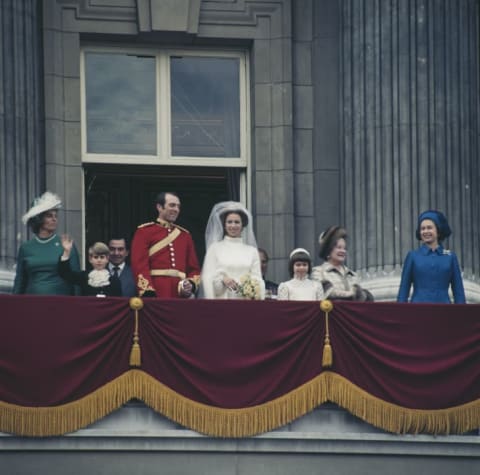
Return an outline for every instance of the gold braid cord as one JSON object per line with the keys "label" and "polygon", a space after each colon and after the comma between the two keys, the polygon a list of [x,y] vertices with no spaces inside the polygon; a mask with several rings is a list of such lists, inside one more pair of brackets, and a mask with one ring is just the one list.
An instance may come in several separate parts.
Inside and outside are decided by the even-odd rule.
{"label": "gold braid cord", "polygon": [[276,399],[253,407],[234,409],[224,409],[199,403],[182,396],[141,370],[132,369],[88,395],[76,401],[56,407],[24,407],[0,402],[0,431],[26,436],[52,436],[74,431],[89,425],[117,409],[132,398],[143,400],[148,406],[172,420],[186,427],[213,437],[247,437],[278,428],[300,417],[327,401],[334,402],[354,415],[379,428],[396,433],[459,434],[480,427],[480,399],[460,406],[438,410],[418,410],[405,408],[386,402],[371,395],[341,376],[329,371],[322,373],[307,383]]}
{"label": "gold braid cord", "polygon": [[130,308],[135,311],[134,316],[135,320],[134,329],[133,344],[131,349],[130,358],[130,366],[135,367],[141,366],[141,349],[139,343],[139,330],[138,332],[139,324],[139,310],[143,308],[143,300],[137,297],[132,297],[129,302]]}
{"label": "gold braid cord", "polygon": [[325,333],[323,353],[322,361],[322,365],[324,368],[328,368],[332,366],[333,362],[333,353],[332,348],[330,343],[329,324],[329,314],[333,308],[333,303],[329,300],[323,300],[320,304],[320,308],[325,314]]}

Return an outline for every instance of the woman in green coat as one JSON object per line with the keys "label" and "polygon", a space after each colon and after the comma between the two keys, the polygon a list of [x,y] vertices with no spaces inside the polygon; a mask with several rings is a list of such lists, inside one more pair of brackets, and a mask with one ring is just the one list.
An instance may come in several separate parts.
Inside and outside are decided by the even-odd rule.
{"label": "woman in green coat", "polygon": [[[33,238],[21,244],[17,258],[16,273],[13,290],[13,294],[74,295],[74,287],[61,278],[57,270],[59,258],[63,252],[61,241],[56,232],[58,220],[58,209],[61,205],[61,199],[55,194],[48,191],[41,196],[35,199],[33,205],[22,218],[23,223],[28,225],[33,233]],[[70,261],[72,270],[80,270],[78,251],[73,248]]]}

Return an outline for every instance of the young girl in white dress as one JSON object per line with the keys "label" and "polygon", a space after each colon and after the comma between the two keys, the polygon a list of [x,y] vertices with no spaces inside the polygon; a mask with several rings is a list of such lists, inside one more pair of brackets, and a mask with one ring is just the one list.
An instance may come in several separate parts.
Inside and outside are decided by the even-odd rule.
{"label": "young girl in white dress", "polygon": [[286,282],[282,282],[278,288],[278,300],[322,300],[324,297],[323,287],[319,282],[311,280],[309,276],[312,268],[310,255],[306,249],[298,248],[292,251],[290,255],[289,270],[292,279]]}

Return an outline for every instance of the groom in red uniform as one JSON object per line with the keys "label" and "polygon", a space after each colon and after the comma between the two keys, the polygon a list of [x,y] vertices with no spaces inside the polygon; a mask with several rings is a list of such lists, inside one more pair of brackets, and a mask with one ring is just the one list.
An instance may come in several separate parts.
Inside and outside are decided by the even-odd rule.
{"label": "groom in red uniform", "polygon": [[186,229],[174,224],[180,212],[180,199],[174,192],[162,192],[157,196],[156,205],[158,216],[156,221],[143,224],[138,227],[133,238],[131,248],[131,264],[139,296],[167,298],[188,298],[195,293],[200,279],[200,270],[191,235]]}

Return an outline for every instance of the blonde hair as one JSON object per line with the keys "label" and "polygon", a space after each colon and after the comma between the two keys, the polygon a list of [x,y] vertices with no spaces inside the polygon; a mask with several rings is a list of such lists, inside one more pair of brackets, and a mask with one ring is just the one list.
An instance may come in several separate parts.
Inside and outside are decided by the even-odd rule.
{"label": "blonde hair", "polygon": [[101,242],[96,242],[91,246],[90,246],[88,250],[89,256],[98,255],[107,255],[107,257],[110,253],[109,248],[105,243]]}

